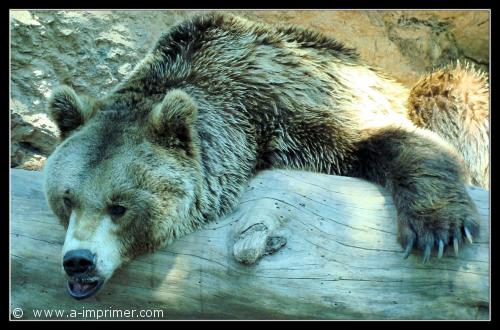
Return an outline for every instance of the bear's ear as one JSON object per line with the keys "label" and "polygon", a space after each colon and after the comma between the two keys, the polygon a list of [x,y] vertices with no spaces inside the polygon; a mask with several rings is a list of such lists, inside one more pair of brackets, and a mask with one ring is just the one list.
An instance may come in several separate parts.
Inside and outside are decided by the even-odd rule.
{"label": "bear's ear", "polygon": [[192,98],[184,92],[178,89],[173,89],[167,93],[160,104],[156,105],[150,115],[150,123],[153,129],[154,134],[159,140],[168,145],[174,147],[179,147],[190,153],[193,147],[193,140],[195,137],[193,124],[197,116],[197,108]]}
{"label": "bear's ear", "polygon": [[48,99],[48,113],[57,125],[61,133],[63,139],[67,137],[72,131],[81,126],[92,116],[94,109],[94,100],[86,96],[78,96],[72,88],[67,86],[60,86],[52,92]]}

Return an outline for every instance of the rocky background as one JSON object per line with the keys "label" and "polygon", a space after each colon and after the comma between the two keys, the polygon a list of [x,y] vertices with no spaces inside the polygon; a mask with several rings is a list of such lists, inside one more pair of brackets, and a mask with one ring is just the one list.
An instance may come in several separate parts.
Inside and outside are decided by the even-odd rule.
{"label": "rocky background", "polygon": [[[46,158],[53,150],[58,140],[58,130],[45,113],[46,98],[53,87],[59,84],[72,85],[77,91],[98,97],[102,96],[124,77],[154,44],[159,35],[171,25],[195,13],[194,11],[11,11],[10,25],[11,35],[11,96],[10,103],[11,125],[11,167],[40,170]],[[423,73],[456,60],[467,60],[487,72],[489,64],[489,11],[236,11],[240,15],[266,22],[292,23],[319,30],[358,50],[361,55],[368,63],[380,67],[406,85],[411,86]]]}

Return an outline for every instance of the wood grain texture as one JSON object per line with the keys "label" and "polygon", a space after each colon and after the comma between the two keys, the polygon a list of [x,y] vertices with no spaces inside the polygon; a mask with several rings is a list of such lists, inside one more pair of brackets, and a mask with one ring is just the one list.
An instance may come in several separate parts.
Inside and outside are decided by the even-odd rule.
{"label": "wood grain texture", "polygon": [[[275,170],[263,172],[251,181],[238,210],[225,218],[210,224],[151,255],[140,257],[117,271],[114,276],[96,296],[84,301],[76,301],[66,293],[60,260],[61,249],[64,239],[64,230],[48,208],[43,194],[41,173],[11,169],[11,217],[10,221],[11,291],[11,309],[22,308],[24,313],[22,319],[36,319],[33,310],[64,309],[64,317],[87,318],[115,310],[136,310],[134,319],[145,319],[136,315],[142,310],[162,310],[162,319],[489,319],[489,192],[475,188],[469,190],[481,214],[481,232],[474,244],[461,247],[459,258],[454,257],[453,248],[446,248],[442,259],[438,260],[434,251],[429,262],[423,266],[421,254],[415,252],[406,261],[402,258],[403,250],[396,241],[396,214],[390,197],[384,189],[362,180],[304,172]],[[279,220],[271,224],[272,234],[279,238],[274,248],[254,264],[246,265],[237,261],[233,254],[239,248],[234,246],[247,223],[265,223],[273,218]],[[260,237],[260,225],[251,229]]]}

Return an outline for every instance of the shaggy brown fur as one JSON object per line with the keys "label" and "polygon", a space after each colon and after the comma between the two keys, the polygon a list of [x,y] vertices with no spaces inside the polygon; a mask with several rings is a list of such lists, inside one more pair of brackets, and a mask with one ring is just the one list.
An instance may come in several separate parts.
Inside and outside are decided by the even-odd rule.
{"label": "shaggy brown fur", "polygon": [[[289,168],[365,178],[384,185],[393,195],[399,218],[399,239],[406,249],[406,256],[415,245],[424,251],[424,260],[428,259],[432,248],[436,248],[440,257],[445,245],[462,243],[464,235],[478,233],[477,212],[465,188],[465,176],[460,158],[454,149],[432,132],[417,128],[405,117],[408,91],[362,61],[354,51],[321,34],[293,27],[274,27],[227,15],[211,14],[195,17],[174,27],[160,39],[155,47],[127,78],[105,98],[92,103],[92,111],[67,89],[55,91],[49,106],[56,121],[67,137],[48,160],[46,168],[46,191],[49,204],[66,225],[70,219],[71,232],[85,227],[91,234],[99,224],[94,220],[109,216],[109,206],[119,204],[128,210],[123,216],[112,218],[113,237],[124,261],[136,255],[159,247],[232,210],[246,184],[256,171],[266,168]],[[68,121],[63,114],[74,117],[74,109],[82,113],[92,113],[90,118]],[[72,203],[64,205],[64,191],[70,191]],[[101,276],[109,279],[112,270]]]}
{"label": "shaggy brown fur", "polygon": [[471,183],[489,189],[489,88],[488,79],[486,75],[475,70],[467,64],[464,68],[460,63],[456,65],[443,68],[423,77],[411,90],[408,105],[409,111],[408,116],[417,126],[429,129],[437,133],[455,147],[464,158],[471,177]]}

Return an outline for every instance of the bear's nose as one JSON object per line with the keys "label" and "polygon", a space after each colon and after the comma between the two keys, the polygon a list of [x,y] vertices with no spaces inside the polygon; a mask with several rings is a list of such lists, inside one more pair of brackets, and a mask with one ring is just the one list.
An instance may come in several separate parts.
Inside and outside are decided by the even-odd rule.
{"label": "bear's nose", "polygon": [[77,250],[71,250],[66,253],[63,258],[63,266],[67,274],[71,276],[76,275],[85,274],[83,273],[90,272],[94,267],[94,256],[90,250],[84,249],[79,249]]}

